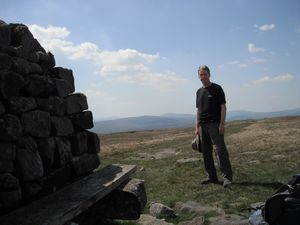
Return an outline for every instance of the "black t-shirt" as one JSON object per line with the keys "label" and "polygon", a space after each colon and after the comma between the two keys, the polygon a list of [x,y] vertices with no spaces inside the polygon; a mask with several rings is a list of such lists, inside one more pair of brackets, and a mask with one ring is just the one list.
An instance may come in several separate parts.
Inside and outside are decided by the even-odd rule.
{"label": "black t-shirt", "polygon": [[201,123],[216,122],[220,123],[221,113],[221,104],[225,104],[226,103],[224,91],[220,85],[213,83],[208,87],[204,88],[204,87],[199,88],[196,94],[196,106],[198,110],[198,114],[199,122]]}

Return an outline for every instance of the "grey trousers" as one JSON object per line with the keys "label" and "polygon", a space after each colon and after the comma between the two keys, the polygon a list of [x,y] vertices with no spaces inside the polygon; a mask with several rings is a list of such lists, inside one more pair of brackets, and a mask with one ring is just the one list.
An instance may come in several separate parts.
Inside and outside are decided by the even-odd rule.
{"label": "grey trousers", "polygon": [[213,145],[215,145],[218,158],[219,159],[220,169],[222,173],[224,178],[229,178],[227,179],[232,180],[232,176],[233,176],[231,164],[229,159],[229,155],[224,141],[224,135],[219,134],[219,123],[207,123],[205,124],[201,124],[201,131],[202,147],[202,151],[204,162],[205,168],[209,178],[213,179],[217,179],[217,174],[213,158]]}

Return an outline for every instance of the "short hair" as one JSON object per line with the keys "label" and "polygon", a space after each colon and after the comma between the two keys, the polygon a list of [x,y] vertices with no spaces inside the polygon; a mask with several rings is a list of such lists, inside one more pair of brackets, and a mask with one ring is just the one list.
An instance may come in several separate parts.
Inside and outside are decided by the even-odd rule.
{"label": "short hair", "polygon": [[210,76],[210,70],[208,66],[204,65],[203,65],[199,67],[198,70],[199,71],[203,70],[206,71]]}

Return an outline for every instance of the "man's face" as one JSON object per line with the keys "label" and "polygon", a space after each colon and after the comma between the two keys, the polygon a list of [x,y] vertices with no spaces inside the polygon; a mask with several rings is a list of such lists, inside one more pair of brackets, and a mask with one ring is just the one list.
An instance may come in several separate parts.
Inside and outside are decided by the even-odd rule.
{"label": "man's face", "polygon": [[198,70],[198,77],[204,85],[205,84],[206,84],[210,82],[210,76],[206,70]]}

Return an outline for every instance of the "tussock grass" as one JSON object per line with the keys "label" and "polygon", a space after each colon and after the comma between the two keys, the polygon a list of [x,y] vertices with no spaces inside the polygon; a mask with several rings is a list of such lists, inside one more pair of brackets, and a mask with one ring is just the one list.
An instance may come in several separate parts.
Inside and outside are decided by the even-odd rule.
{"label": "tussock grass", "polygon": [[[234,183],[231,188],[226,189],[220,184],[200,185],[200,180],[206,176],[201,154],[191,150],[191,141],[194,136],[194,128],[176,129],[154,131],[132,132],[101,135],[101,167],[111,163],[132,164],[137,165],[138,170],[133,177],[145,180],[148,202],[145,210],[147,211],[151,202],[159,202],[172,207],[177,202],[195,201],[210,206],[223,208],[225,212],[248,216],[242,209],[249,208],[252,203],[265,201],[269,197],[283,184],[287,183],[293,175],[300,172],[300,117],[277,118],[258,120],[236,121],[227,123],[225,139],[230,155],[234,173]],[[191,158],[198,160],[179,164],[178,160]],[[188,215],[181,215],[173,222],[177,223],[190,216]],[[220,181],[223,178],[219,172]]]}

